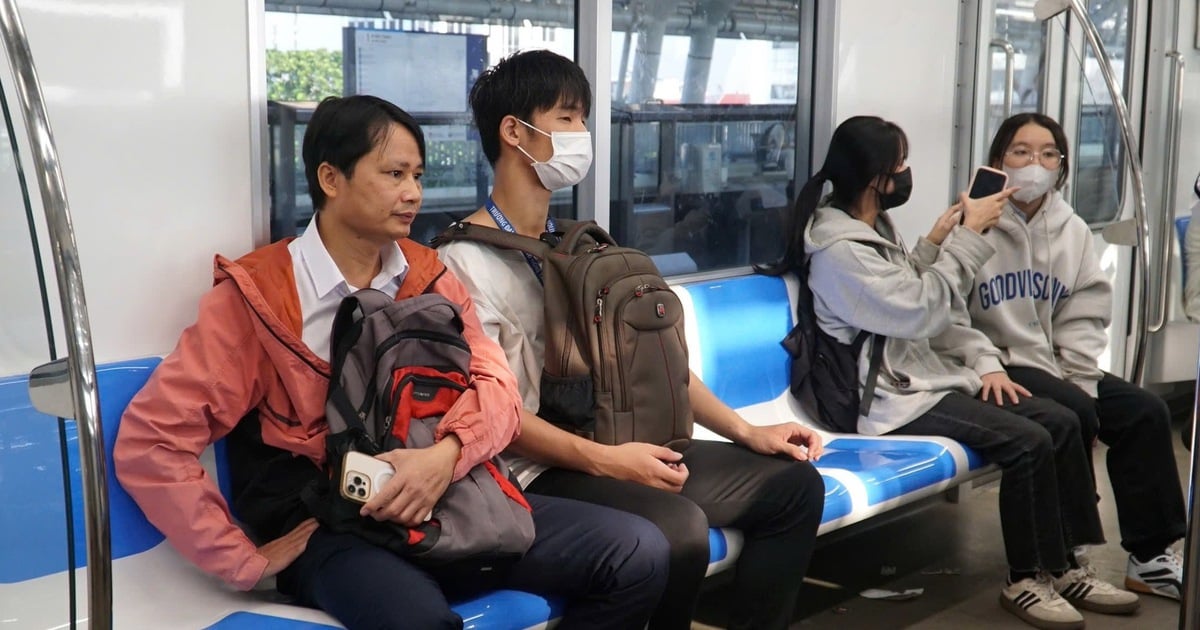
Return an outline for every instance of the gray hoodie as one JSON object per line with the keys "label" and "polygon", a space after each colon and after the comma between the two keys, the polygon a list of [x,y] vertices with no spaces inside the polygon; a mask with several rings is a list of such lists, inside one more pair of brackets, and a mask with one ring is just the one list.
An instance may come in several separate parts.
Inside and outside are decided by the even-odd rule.
{"label": "gray hoodie", "polygon": [[[972,351],[980,359],[970,364],[979,375],[997,371],[1008,365],[1037,368],[1076,384],[1094,397],[1101,374],[1097,361],[1107,344],[1106,329],[1111,320],[1111,284],[1099,264],[1090,228],[1056,190],[1049,195],[1041,208],[1028,223],[1023,213],[1010,203],[998,223],[985,237],[998,253],[978,270],[968,299],[972,325],[983,333],[972,344]],[[918,247],[918,257],[928,261],[928,252]]]}
{"label": "gray hoodie", "polygon": [[[879,214],[875,229],[835,208],[819,207],[805,234],[806,253],[810,255],[809,285],[814,295],[814,308],[820,328],[843,343],[850,343],[860,329],[887,336],[876,392],[869,416],[858,420],[858,432],[877,436],[901,427],[929,410],[946,394],[953,391],[975,395],[982,385],[978,376],[950,354],[938,350],[953,344],[955,332],[968,331],[965,295],[977,271],[995,251],[979,234],[956,226],[940,248],[927,244],[934,254],[926,264],[909,257],[887,214]],[[869,353],[869,342],[859,358],[859,385],[865,382]]]}

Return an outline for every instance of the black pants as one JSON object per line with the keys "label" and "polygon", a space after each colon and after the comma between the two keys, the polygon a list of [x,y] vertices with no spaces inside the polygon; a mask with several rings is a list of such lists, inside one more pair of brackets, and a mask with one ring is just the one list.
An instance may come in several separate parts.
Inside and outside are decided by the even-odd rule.
{"label": "black pants", "polygon": [[1078,386],[1036,368],[1007,367],[1010,378],[1025,387],[1036,396],[1052,399],[1069,408],[1078,416],[1085,444],[1091,445],[1091,437],[1096,436],[1108,446],[1107,467],[1116,502],[1123,547],[1128,551],[1161,553],[1167,546],[1182,538],[1186,530],[1185,503],[1174,456],[1168,407],[1158,396],[1111,374],[1105,373],[1098,384],[1098,398],[1093,398]]}
{"label": "black pants", "polygon": [[650,624],[654,630],[689,627],[709,558],[708,527],[729,527],[741,529],[746,541],[737,562],[729,628],[785,629],[791,621],[796,596],[809,564],[824,505],[824,482],[812,464],[781,457],[767,457],[730,443],[696,440],[682,455],[690,474],[680,495],[629,482],[560,469],[550,469],[540,474],[528,487],[529,492],[573,498],[617,508],[643,516],[658,526],[670,542],[670,574],[667,588]]}
{"label": "black pants", "polygon": [[1104,539],[1078,420],[1072,412],[1052,400],[1024,397],[1018,405],[1006,400],[1004,407],[956,393],[950,393],[926,413],[894,432],[898,434],[946,436],[962,442],[1002,468],[999,508],[1007,560],[1012,570],[1023,572],[1042,570],[1054,572],[1068,569],[1067,550],[1082,544],[1101,544]]}
{"label": "black pants", "polygon": [[[501,586],[565,599],[568,603],[558,628],[570,629],[641,628],[649,618],[666,583],[668,552],[666,540],[650,522],[632,515],[586,503],[528,494],[537,533],[533,546],[509,571]],[[384,548],[371,545],[357,536],[317,529],[301,556],[278,576],[279,591],[297,599],[299,604],[324,610],[349,629],[462,629],[464,621],[452,611],[447,600],[475,595],[450,578],[439,576],[437,570],[423,570]]]}

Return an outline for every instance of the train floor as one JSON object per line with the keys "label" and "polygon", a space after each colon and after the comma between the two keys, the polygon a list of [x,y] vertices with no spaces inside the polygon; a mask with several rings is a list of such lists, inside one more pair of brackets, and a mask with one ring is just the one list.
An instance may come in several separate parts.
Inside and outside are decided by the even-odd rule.
{"label": "train floor", "polygon": [[[938,496],[884,522],[864,523],[819,540],[808,576],[841,587],[833,588],[804,584],[791,629],[820,630],[916,628],[931,630],[957,630],[973,628],[1017,629],[1030,628],[999,606],[998,597],[1006,572],[997,508],[999,484],[998,477],[973,488],[963,488],[957,504]],[[1118,585],[1123,583],[1127,555],[1121,548],[1115,506],[1104,469],[1105,447],[1101,444],[1095,458],[1100,480],[1100,510],[1109,543],[1091,550],[1090,557],[1101,578]],[[1143,594],[1139,611],[1127,617],[1083,612],[1088,630],[1121,629],[1167,629],[1177,627],[1179,605],[1173,600]],[[729,586],[718,583],[709,588],[702,598],[693,629],[717,628],[731,596]],[[1186,492],[1190,459],[1179,438],[1185,415],[1180,409],[1174,424],[1177,465]],[[904,601],[865,598],[858,594],[867,589],[882,589],[897,592],[923,588],[921,595]]]}

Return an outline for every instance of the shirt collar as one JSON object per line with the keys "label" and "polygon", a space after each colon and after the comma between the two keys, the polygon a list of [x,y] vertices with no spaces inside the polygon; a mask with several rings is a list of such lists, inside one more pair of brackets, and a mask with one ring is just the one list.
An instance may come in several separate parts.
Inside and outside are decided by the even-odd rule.
{"label": "shirt collar", "polygon": [[[340,287],[345,287],[347,294],[351,288],[324,245],[317,228],[318,213],[314,214],[302,235],[297,240],[308,276],[318,299],[322,299]],[[408,270],[408,263],[398,244],[394,241],[381,249],[381,271],[371,282],[372,288],[379,288],[395,280],[402,280]]]}

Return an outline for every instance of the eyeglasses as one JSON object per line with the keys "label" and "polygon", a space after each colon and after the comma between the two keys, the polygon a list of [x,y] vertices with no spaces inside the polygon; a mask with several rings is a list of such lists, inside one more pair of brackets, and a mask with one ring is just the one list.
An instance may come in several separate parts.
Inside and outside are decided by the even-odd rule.
{"label": "eyeglasses", "polygon": [[1017,147],[1006,152],[1005,155],[1011,163],[1022,164],[1030,164],[1037,160],[1045,167],[1051,169],[1058,168],[1064,156],[1062,153],[1055,149],[1045,149],[1037,152],[1025,147]]}

